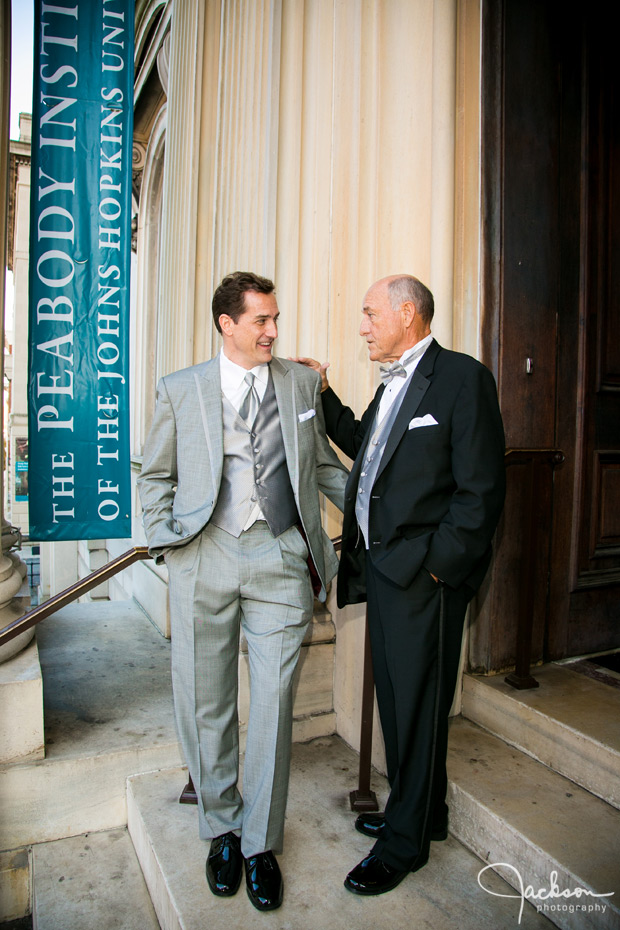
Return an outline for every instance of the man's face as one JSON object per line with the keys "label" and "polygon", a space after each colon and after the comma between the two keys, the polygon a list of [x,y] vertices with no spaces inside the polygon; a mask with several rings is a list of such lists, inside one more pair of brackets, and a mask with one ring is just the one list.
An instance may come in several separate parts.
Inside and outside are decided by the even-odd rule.
{"label": "man's face", "polygon": [[383,363],[397,360],[408,347],[407,334],[402,311],[394,311],[389,300],[387,284],[383,282],[379,282],[370,288],[365,297],[362,313],[362,322],[360,328],[360,334],[367,342],[370,360]]}
{"label": "man's face", "polygon": [[266,294],[254,291],[247,291],[244,295],[244,303],[245,309],[236,323],[228,316],[224,314],[219,318],[224,342],[224,352],[229,359],[247,370],[270,361],[272,357],[272,345],[278,334],[277,323],[279,312],[274,293]]}

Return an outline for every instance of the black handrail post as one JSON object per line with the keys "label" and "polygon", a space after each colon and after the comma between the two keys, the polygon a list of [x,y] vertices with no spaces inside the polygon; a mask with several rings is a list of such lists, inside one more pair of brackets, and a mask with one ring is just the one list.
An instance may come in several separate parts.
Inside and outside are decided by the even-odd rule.
{"label": "black handrail post", "polygon": [[366,609],[365,626],[363,679],[361,717],[359,771],[358,788],[349,793],[351,809],[355,811],[378,811],[378,803],[376,795],[370,788],[374,702],[374,684],[367,610]]}

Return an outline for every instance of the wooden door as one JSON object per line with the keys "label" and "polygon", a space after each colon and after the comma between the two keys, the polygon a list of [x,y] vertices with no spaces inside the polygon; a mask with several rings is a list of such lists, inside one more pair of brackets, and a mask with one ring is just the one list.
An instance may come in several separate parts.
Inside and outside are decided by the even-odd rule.
{"label": "wooden door", "polygon": [[579,15],[563,18],[564,5],[552,0],[505,0],[486,4],[483,14],[483,99],[484,359],[496,373],[509,448],[561,449],[565,463],[544,473],[533,538],[525,505],[527,466],[509,468],[506,509],[498,530],[494,566],[476,605],[477,616],[471,630],[470,658],[473,669],[492,672],[514,664],[517,619],[526,566],[534,546],[533,661],[540,661],[620,646],[620,337],[617,289],[618,266],[617,79],[612,66],[611,33],[592,4]]}

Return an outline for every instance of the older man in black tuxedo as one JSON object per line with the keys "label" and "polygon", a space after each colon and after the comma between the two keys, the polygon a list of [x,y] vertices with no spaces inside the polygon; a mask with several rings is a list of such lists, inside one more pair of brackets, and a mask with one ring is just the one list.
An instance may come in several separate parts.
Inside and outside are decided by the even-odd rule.
{"label": "older man in black tuxedo", "polygon": [[374,895],[391,890],[409,873],[427,864],[431,840],[447,837],[446,772],[448,716],[455,689],[466,606],[484,578],[491,556],[491,540],[503,505],[505,489],[503,428],[493,376],[481,363],[466,355],[443,349],[429,333],[434,306],[432,293],[413,276],[401,275],[381,279],[370,288],[364,299],[360,334],[367,341],[370,359],[383,363],[382,384],[360,421],[336,396],[326,381],[326,364],[298,358],[322,374],[322,402],[328,435],[355,462],[346,487],[342,552],[338,580],[338,606],[367,600],[374,673],[391,790],[384,815],[359,815],[355,827],[376,839],[370,854],[349,873],[344,885],[355,894]]}

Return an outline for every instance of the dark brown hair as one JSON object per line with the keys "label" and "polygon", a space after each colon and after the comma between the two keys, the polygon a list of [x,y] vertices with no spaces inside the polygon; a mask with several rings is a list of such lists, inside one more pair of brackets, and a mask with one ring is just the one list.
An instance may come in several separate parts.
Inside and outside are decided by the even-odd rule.
{"label": "dark brown hair", "polygon": [[216,329],[221,333],[219,319],[222,314],[229,315],[236,325],[239,318],[245,311],[244,294],[249,291],[267,294],[272,293],[275,289],[274,283],[266,278],[251,272],[241,272],[237,271],[226,276],[215,291],[212,301],[212,311]]}

